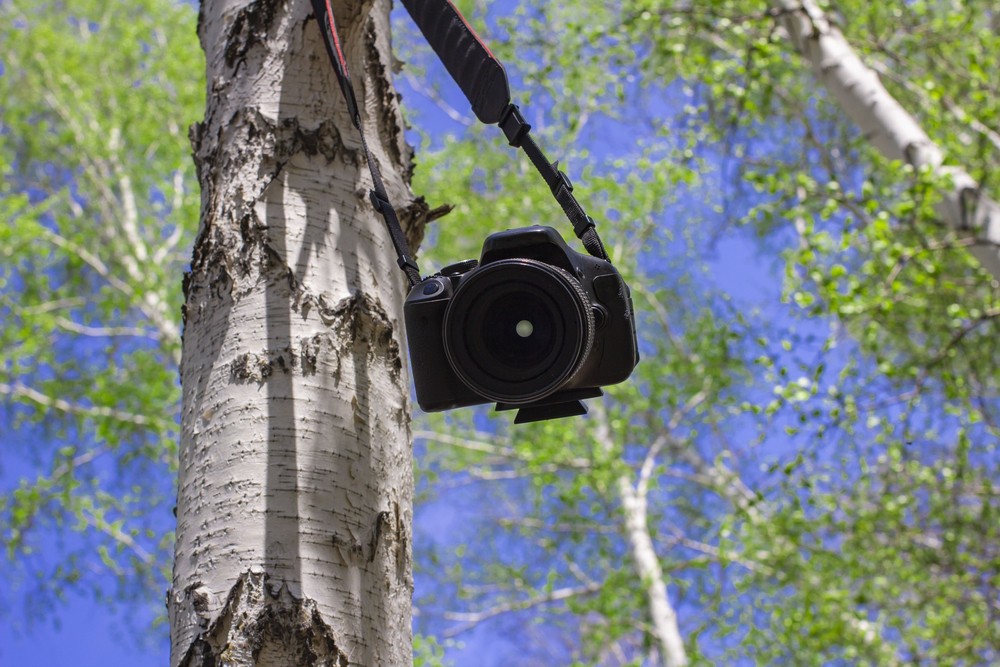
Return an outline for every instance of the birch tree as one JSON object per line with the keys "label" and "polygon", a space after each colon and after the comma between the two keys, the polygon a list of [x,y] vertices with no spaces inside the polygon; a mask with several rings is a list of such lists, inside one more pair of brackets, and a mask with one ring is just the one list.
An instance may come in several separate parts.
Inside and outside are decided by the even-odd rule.
{"label": "birch tree", "polygon": [[[198,26],[208,65],[206,118],[190,131],[203,194],[201,220],[185,291],[180,463],[174,577],[168,599],[173,665],[274,664],[402,665],[411,662],[411,500],[410,407],[401,313],[404,285],[386,229],[367,198],[370,176],[323,47],[309,1],[204,2]],[[410,158],[392,83],[388,3],[333,3],[345,58],[356,79],[365,130],[413,246],[419,241],[428,209],[409,190]]]}

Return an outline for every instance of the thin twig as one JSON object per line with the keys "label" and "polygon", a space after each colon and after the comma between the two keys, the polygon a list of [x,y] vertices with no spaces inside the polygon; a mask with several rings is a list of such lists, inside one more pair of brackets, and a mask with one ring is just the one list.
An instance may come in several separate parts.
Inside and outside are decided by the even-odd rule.
{"label": "thin twig", "polygon": [[40,314],[54,310],[73,307],[81,306],[86,304],[86,300],[82,297],[74,297],[50,301],[30,307],[20,308],[20,312],[30,315]]}
{"label": "thin twig", "polygon": [[655,460],[663,446],[671,436],[673,430],[677,428],[685,415],[705,400],[712,382],[709,376],[704,381],[702,390],[696,394],[680,409],[676,411],[662,433],[653,444],[648,451],[640,471],[638,482],[636,486],[636,492],[639,497],[645,498],[648,486],[648,482],[655,466]]}
{"label": "thin twig", "polygon": [[58,467],[52,474],[52,479],[57,479],[70,471],[89,462],[110,451],[110,448],[106,446],[100,446],[75,457],[70,461]]}
{"label": "thin twig", "polygon": [[687,351],[680,341],[675,336],[671,327],[666,309],[652,293],[640,283],[634,283],[633,288],[642,294],[647,300],[656,313],[658,318],[665,333],[677,351],[687,360],[689,356]]}
{"label": "thin twig", "polygon": [[[519,454],[513,447],[496,445],[476,440],[461,438],[447,434],[421,430],[413,432],[414,438],[421,438],[464,449],[496,455],[509,460],[532,461],[532,457]],[[591,460],[584,458],[575,458],[553,464],[561,467],[586,468],[591,468]]]}
{"label": "thin twig", "polygon": [[588,532],[611,533],[618,532],[618,527],[594,523],[559,523],[547,524],[539,520],[525,517],[508,517],[499,519],[497,522],[506,527],[513,526],[524,526],[530,528],[560,532]]}
{"label": "thin twig", "polygon": [[433,89],[425,86],[414,76],[408,71],[403,72],[404,77],[413,89],[420,94],[430,99],[451,118],[467,127],[474,125],[474,121],[455,109],[449,104]]}
{"label": "thin twig", "polygon": [[92,519],[85,516],[80,517],[86,524],[104,533],[113,539],[134,552],[139,558],[143,562],[147,565],[152,565],[153,561],[153,556],[140,545],[129,535],[105,520],[95,516],[90,512]]}
{"label": "thin twig", "polygon": [[479,612],[471,613],[445,612],[444,617],[449,620],[462,621],[462,624],[449,629],[442,633],[442,637],[452,637],[473,627],[483,621],[501,614],[515,611],[519,611],[550,602],[560,601],[573,597],[593,593],[599,590],[603,584],[598,581],[584,586],[562,588],[551,592],[524,600],[501,604]]}
{"label": "thin twig", "polygon": [[135,327],[93,327],[79,324],[63,317],[58,317],[56,321],[59,327],[85,336],[104,337],[129,336],[155,339],[159,338],[158,334],[152,331]]}

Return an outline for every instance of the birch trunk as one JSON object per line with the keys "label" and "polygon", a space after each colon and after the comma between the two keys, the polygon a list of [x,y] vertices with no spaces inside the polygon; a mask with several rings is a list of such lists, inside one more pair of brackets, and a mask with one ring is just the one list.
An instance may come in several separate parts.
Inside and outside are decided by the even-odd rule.
{"label": "birch trunk", "polygon": [[929,166],[938,176],[951,178],[952,185],[937,208],[938,214],[955,229],[975,236],[981,242],[971,247],[971,252],[995,279],[1000,280],[1000,206],[981,191],[973,178],[960,167],[943,165],[944,154],[914,119],[883,86],[877,74],[863,63],[842,34],[813,0],[772,0],[772,4],[781,12],[781,22],[798,50],[812,65],[815,75],[880,152],[890,159],[906,161],[916,167]]}
{"label": "birch trunk", "polygon": [[[645,586],[649,607],[650,622],[659,644],[658,648],[661,655],[661,664],[665,667],[683,667],[688,664],[685,647],[679,630],[676,612],[669,601],[661,567],[648,529],[646,484],[634,487],[629,475],[623,475],[617,480],[628,539],[629,549],[637,574]],[[596,436],[599,445],[606,451],[613,451],[614,445],[604,406],[595,405]]]}
{"label": "birch trunk", "polygon": [[678,628],[677,615],[669,600],[662,572],[648,528],[646,496],[637,492],[628,477],[624,476],[617,480],[629,539],[629,545],[636,569],[646,588],[652,625],[659,641],[663,667],[683,667],[688,664],[685,647]]}
{"label": "birch trunk", "polygon": [[[412,475],[409,390],[401,314],[405,283],[383,223],[367,200],[370,178],[308,0],[202,0],[198,32],[209,63],[206,117],[190,131],[202,192],[201,224],[185,289],[179,489],[173,587],[168,593],[172,667],[223,665],[378,667],[411,664],[411,523]],[[334,0],[342,47],[354,78],[369,141],[414,248],[420,240],[427,207],[409,189],[411,161],[392,84],[388,0]]]}

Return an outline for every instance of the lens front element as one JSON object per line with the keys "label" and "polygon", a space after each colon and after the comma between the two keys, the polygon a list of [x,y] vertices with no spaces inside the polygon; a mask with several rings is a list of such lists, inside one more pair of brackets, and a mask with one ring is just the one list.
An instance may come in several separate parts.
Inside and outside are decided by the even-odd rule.
{"label": "lens front element", "polygon": [[491,263],[472,272],[463,279],[451,300],[444,317],[443,334],[445,352],[456,374],[473,390],[491,400],[517,404],[540,399],[556,391],[573,377],[589,353],[593,341],[594,327],[590,304],[580,284],[567,271],[535,260],[512,259]]}

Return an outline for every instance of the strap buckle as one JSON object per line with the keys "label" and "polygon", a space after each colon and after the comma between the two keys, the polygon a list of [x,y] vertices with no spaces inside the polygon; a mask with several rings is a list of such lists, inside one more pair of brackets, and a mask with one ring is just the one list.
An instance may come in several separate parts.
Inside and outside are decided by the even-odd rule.
{"label": "strap buckle", "polygon": [[369,190],[369,198],[373,206],[376,211],[382,213],[384,207],[391,205],[387,198],[384,198],[373,189]]}
{"label": "strap buckle", "polygon": [[509,104],[502,112],[498,124],[503,131],[509,142],[509,145],[516,148],[521,146],[521,142],[531,129],[531,127],[524,119],[520,113],[517,105]]}
{"label": "strap buckle", "polygon": [[590,229],[594,229],[596,225],[595,221],[590,216],[586,216],[583,220],[576,224],[574,224],[574,232],[578,238],[582,238],[585,233]]}
{"label": "strap buckle", "polygon": [[569,192],[573,192],[573,186],[570,180],[566,174],[561,170],[557,170],[558,180],[552,188],[553,193],[557,192],[560,185],[562,185]]}
{"label": "strap buckle", "polygon": [[409,268],[411,269],[419,275],[419,267],[410,257],[406,256],[401,256],[397,258],[397,263],[400,268],[405,271]]}

